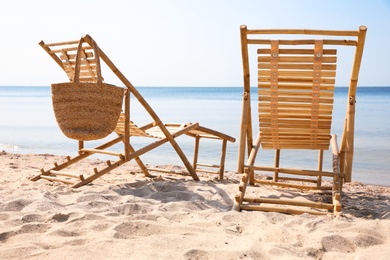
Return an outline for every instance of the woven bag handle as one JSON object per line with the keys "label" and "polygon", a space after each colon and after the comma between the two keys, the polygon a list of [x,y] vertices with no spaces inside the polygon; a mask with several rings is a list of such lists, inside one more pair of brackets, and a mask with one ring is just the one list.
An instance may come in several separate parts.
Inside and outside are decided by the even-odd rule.
{"label": "woven bag handle", "polygon": [[[80,40],[77,51],[76,58],[75,71],[74,75],[73,82],[78,83],[80,82],[79,79],[81,63],[81,57],[82,45],[85,40],[83,36]],[[97,81],[98,83],[102,83],[103,79],[101,73],[100,61],[99,50],[96,43],[93,39],[91,39],[92,47],[94,51],[96,64]]]}

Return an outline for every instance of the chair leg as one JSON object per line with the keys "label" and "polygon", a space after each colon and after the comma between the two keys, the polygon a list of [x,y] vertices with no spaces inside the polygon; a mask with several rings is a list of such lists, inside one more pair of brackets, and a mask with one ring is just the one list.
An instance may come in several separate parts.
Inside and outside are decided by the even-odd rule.
{"label": "chair leg", "polygon": [[[147,168],[144,164],[140,158],[141,157],[136,157],[135,160],[138,165],[142,171],[145,177],[152,177],[149,172]],[[131,153],[135,151],[133,147],[129,144],[128,143],[128,148]]]}
{"label": "chair leg", "polygon": [[[275,152],[275,157],[274,166],[275,168],[279,168],[280,164],[280,149],[276,149]],[[278,182],[279,174],[278,170],[276,169],[274,173],[274,182]]]}
{"label": "chair leg", "polygon": [[334,214],[340,213],[342,209],[341,203],[340,200],[341,196],[340,193],[335,193],[333,196],[333,202],[334,208],[333,210]]}
{"label": "chair leg", "polygon": [[336,135],[332,135],[331,141],[332,149],[332,166],[334,174],[335,174],[333,180],[333,200],[334,208],[333,212],[336,213],[340,213],[342,209],[341,200],[341,192],[344,179],[340,172],[340,154],[337,143],[337,137]]}
{"label": "chair leg", "polygon": [[84,148],[84,141],[80,140],[78,142],[78,149],[80,150]]}
{"label": "chair leg", "polygon": [[246,188],[248,184],[249,177],[250,171],[249,169],[246,169],[243,175],[239,185],[239,192],[236,194],[235,198],[235,202],[234,200],[232,210],[239,211],[241,210],[241,206],[245,195]]}
{"label": "chair leg", "polygon": [[224,139],[222,141],[222,148],[220,162],[219,179],[222,180],[223,180],[224,176],[224,168],[226,155],[227,141],[228,140]]}
{"label": "chair leg", "polygon": [[[323,167],[323,156],[324,152],[323,150],[319,150],[318,159],[318,171],[322,171]],[[318,175],[320,176],[317,176],[317,187],[321,187],[322,185],[322,176]]]}
{"label": "chair leg", "polygon": [[196,173],[196,171],[198,162],[199,150],[200,141],[201,137],[197,136],[195,137],[194,152],[193,163],[193,167]]}
{"label": "chair leg", "polygon": [[170,142],[181,159],[183,163],[192,177],[195,181],[199,181],[200,180],[191,164],[189,162],[187,158],[183,152],[181,148],[180,148],[175,140],[170,140]]}

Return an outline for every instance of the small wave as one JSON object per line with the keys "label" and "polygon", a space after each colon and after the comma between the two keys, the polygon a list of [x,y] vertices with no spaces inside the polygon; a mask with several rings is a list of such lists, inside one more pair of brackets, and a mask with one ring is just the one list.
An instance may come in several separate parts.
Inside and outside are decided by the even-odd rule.
{"label": "small wave", "polygon": [[12,150],[16,151],[20,149],[20,147],[16,145],[4,144],[0,144],[0,149],[5,149]]}

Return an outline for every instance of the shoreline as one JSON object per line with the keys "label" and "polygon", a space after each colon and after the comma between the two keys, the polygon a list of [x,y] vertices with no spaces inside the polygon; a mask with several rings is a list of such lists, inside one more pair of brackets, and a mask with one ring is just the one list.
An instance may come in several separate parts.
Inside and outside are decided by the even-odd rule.
{"label": "shoreline", "polygon": [[[20,153],[17,149],[13,151],[8,151],[2,150],[0,149],[1,150],[0,153],[14,154],[25,155],[31,155],[44,156],[42,155],[56,156],[62,158],[66,157],[67,155],[54,154],[48,153],[27,153],[29,152],[24,153]],[[373,186],[377,187],[390,188],[390,183],[389,185],[383,184],[373,184],[367,183],[360,181],[353,181],[350,183],[357,184],[361,184],[367,186]],[[2,148],[7,148],[18,147],[13,145],[0,144],[0,148],[2,145]],[[230,170],[229,170],[229,172],[234,172]],[[91,160],[95,160],[93,159],[88,159]],[[104,159],[99,159],[102,160]],[[132,163],[134,162],[129,162]]]}
{"label": "shoreline", "polygon": [[[144,258],[204,259],[341,259],[371,258],[386,259],[390,252],[390,188],[353,182],[344,186],[342,198],[343,213],[337,217],[330,214],[324,216],[302,215],[290,215],[262,212],[231,212],[232,200],[238,188],[239,175],[227,171],[225,180],[217,181],[214,175],[200,173],[198,182],[188,178],[170,178],[164,174],[155,178],[144,178],[137,165],[130,162],[99,178],[89,185],[74,189],[63,183],[54,183],[44,180],[34,182],[28,179],[39,173],[41,167],[47,168],[64,156],[45,154],[16,154],[2,152],[0,156],[0,259],[55,259],[62,258],[103,259]],[[99,166],[102,160],[92,159],[84,162],[75,169],[80,170]],[[158,167],[179,167],[174,165],[162,165]]]}

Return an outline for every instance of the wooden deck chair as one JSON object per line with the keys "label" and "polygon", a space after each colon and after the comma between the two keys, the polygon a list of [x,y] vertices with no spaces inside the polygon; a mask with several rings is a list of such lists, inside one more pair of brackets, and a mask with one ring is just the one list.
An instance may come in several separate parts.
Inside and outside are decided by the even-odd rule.
{"label": "wooden deck chair", "polygon": [[[195,180],[199,180],[197,172],[206,172],[219,174],[219,179],[223,178],[227,141],[235,142],[234,138],[220,132],[201,126],[197,123],[177,124],[164,124],[154,111],[137,90],[97,45],[90,35],[84,35],[80,41],[72,41],[47,44],[41,41],[40,45],[64,71],[72,82],[77,72],[77,56],[81,56],[80,61],[78,78],[79,82],[95,82],[99,81],[100,60],[106,64],[125,86],[124,90],[124,108],[118,116],[114,131],[118,137],[94,148],[86,148],[86,140],[91,140],[87,137],[73,138],[78,140],[78,155],[72,158],[68,156],[66,161],[61,163],[55,163],[54,167],[48,170],[41,169],[41,173],[31,179],[33,180],[46,179],[52,181],[59,181],[71,184],[75,188],[85,185],[127,162],[134,159],[141,169],[146,177],[151,177],[150,171],[156,171],[174,173],[190,176]],[[180,172],[166,171],[158,168],[148,169],[141,160],[140,156],[167,142],[169,142],[182,161],[188,172]],[[94,169],[90,174],[66,172],[67,167],[93,154],[103,154],[117,157],[115,161],[108,160],[105,169]],[[199,163],[198,158],[199,143],[202,138],[214,139],[222,141],[222,150],[219,164]],[[151,123],[140,128],[130,120],[130,96],[135,97],[152,119]],[[187,135],[195,138],[194,158],[192,166],[177,143],[175,138],[182,135]],[[135,151],[130,142],[130,138],[139,136],[158,139]],[[124,150],[120,153],[106,150],[118,142],[123,144]]]}
{"label": "wooden deck chair", "polygon": [[[243,174],[233,206],[233,210],[256,210],[297,214],[307,213],[318,214],[341,211],[340,196],[343,182],[351,182],[352,165],[354,145],[355,97],[366,32],[366,27],[362,26],[356,31],[266,29],[249,29],[244,25],[240,27],[244,82],[244,88],[238,163],[238,172]],[[344,126],[340,150],[337,144],[336,135],[331,135],[331,128],[335,86],[337,53],[348,49],[353,46],[355,52],[354,57],[349,60],[352,67]],[[293,149],[318,151],[318,167],[313,169],[304,169],[294,166],[282,167],[281,150],[295,150]],[[259,132],[254,142],[252,129],[250,64],[249,56],[253,59],[257,88]],[[275,150],[274,164],[260,165],[255,161],[261,146],[265,150]],[[331,147],[332,153],[330,170],[323,170],[323,153]],[[266,188],[267,195],[256,195],[258,185]],[[272,172],[271,176],[264,178],[265,172]],[[288,191],[289,196],[283,194]]]}

